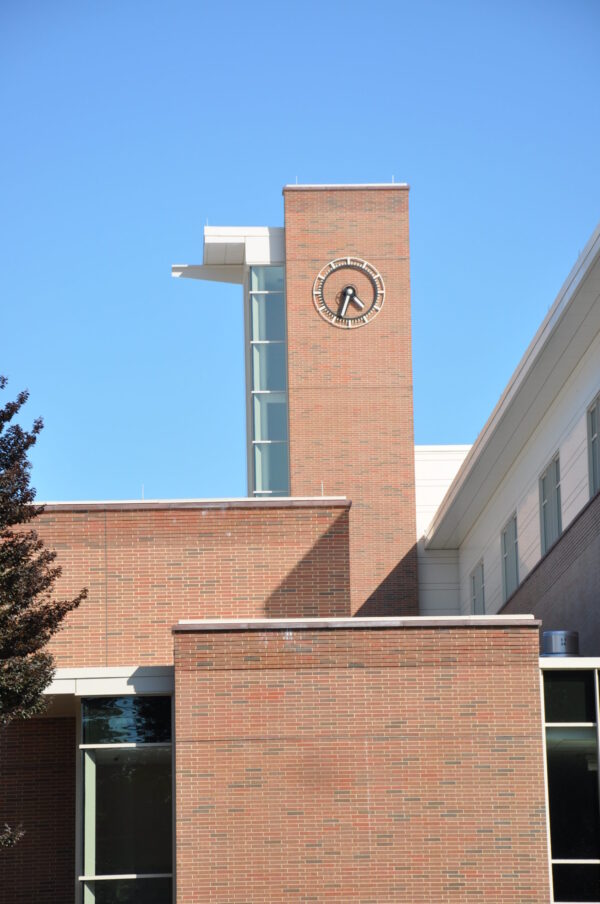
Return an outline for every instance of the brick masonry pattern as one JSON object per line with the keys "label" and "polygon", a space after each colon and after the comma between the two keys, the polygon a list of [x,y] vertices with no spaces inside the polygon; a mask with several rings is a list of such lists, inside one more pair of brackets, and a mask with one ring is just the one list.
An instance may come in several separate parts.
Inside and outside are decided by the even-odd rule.
{"label": "brick masonry pattern", "polygon": [[21,824],[26,834],[14,848],[0,850],[0,904],[47,904],[73,901],[75,877],[75,720],[71,718],[44,718],[28,721],[14,722],[0,732],[0,826],[7,822],[13,826]]}
{"label": "brick masonry pattern", "polygon": [[177,839],[178,904],[297,901],[382,902],[463,902],[467,900],[521,904],[549,901],[537,637],[533,628],[387,629],[175,634]]}
{"label": "brick masonry pattern", "polygon": [[57,553],[63,572],[57,595],[73,596],[85,585],[90,597],[67,617],[64,627],[50,643],[57,667],[171,664],[173,660],[171,626],[181,618],[213,618],[348,615],[350,611],[348,508],[314,508],[248,509],[97,510],[79,511],[60,509],[46,511],[34,524],[42,537]]}

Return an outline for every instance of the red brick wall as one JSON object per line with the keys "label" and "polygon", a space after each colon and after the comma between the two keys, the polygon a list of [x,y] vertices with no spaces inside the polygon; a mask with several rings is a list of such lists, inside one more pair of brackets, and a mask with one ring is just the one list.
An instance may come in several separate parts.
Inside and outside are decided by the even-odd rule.
{"label": "red brick wall", "polygon": [[[400,186],[366,190],[310,189],[299,187],[285,188],[286,272],[291,495],[341,494],[353,499],[351,515],[352,610],[362,615],[417,613],[416,546],[408,221],[408,190]],[[368,325],[350,330],[337,328],[322,319],[313,305],[312,292],[315,277],[330,260],[353,254],[371,263],[381,274],[386,290],[384,307]]]}
{"label": "red brick wall", "polygon": [[343,615],[350,612],[349,582],[348,509],[347,505],[315,507],[247,508],[172,508],[125,510],[98,507],[79,510],[51,506],[34,524],[48,545],[56,549],[63,574],[57,594],[73,595],[86,585],[90,597],[67,617],[64,629],[50,643],[58,667],[166,664],[173,661],[171,627],[179,618],[265,617]]}
{"label": "red brick wall", "polygon": [[548,902],[549,896],[544,798],[537,631],[532,628],[368,629],[175,633],[177,904],[260,901],[421,902]]}
{"label": "red brick wall", "polygon": [[71,718],[48,718],[14,723],[0,731],[0,826],[7,822],[13,826],[22,824],[26,834],[13,849],[0,849],[0,904],[61,904],[74,901],[75,872],[75,720]]}

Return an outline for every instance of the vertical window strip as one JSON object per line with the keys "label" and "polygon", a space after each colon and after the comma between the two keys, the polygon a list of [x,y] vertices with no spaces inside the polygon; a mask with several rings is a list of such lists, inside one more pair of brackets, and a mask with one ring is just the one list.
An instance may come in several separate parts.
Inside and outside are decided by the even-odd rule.
{"label": "vertical window strip", "polygon": [[289,495],[289,460],[287,426],[288,408],[287,385],[287,350],[285,316],[284,267],[251,267],[249,279],[249,334],[250,350],[249,395],[250,441],[248,453],[251,458],[252,492],[256,497]]}

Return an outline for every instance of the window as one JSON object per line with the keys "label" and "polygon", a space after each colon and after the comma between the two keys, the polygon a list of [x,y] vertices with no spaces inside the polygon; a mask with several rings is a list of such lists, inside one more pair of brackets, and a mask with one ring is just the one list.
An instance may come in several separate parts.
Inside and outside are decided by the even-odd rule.
{"label": "window", "polygon": [[248,419],[250,427],[249,476],[252,491],[255,496],[289,495],[287,371],[286,320],[284,286],[284,267],[252,267],[250,271],[247,315],[249,347],[248,367],[249,395]]}
{"label": "window", "polygon": [[562,532],[561,510],[560,473],[559,458],[558,454],[549,465],[540,478],[539,484],[540,492],[541,549],[543,556],[556,541]]}
{"label": "window", "polygon": [[518,566],[517,518],[515,513],[508,522],[502,532],[501,537],[502,564],[503,586],[503,597],[505,603],[517,588],[519,583]]}
{"label": "window", "polygon": [[594,670],[568,669],[543,669],[547,774],[553,886],[553,900],[557,902],[600,901],[600,801],[598,783],[598,726],[597,721],[598,691],[598,673]]}
{"label": "window", "polygon": [[118,697],[87,698],[82,701],[82,745],[84,791],[83,836],[83,904],[112,904],[117,901],[129,904],[168,904],[172,899],[172,790],[171,767],[171,702],[169,697],[126,696]]}
{"label": "window", "polygon": [[590,498],[600,491],[600,446],[599,435],[600,413],[600,394],[588,411],[588,443]]}
{"label": "window", "polygon": [[472,610],[473,614],[485,614],[484,579],[483,559],[474,569],[470,577]]}

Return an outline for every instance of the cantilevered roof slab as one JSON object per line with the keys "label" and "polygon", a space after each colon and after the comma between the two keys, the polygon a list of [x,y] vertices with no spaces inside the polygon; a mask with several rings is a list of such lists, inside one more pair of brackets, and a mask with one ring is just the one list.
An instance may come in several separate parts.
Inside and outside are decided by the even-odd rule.
{"label": "cantilevered roof slab", "polygon": [[202,265],[176,264],[172,266],[172,276],[178,277],[243,284],[245,268],[249,266],[284,264],[285,254],[284,227],[213,227],[205,226],[204,231],[204,249]]}

